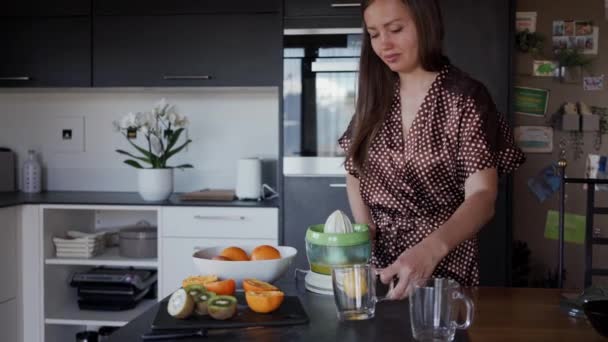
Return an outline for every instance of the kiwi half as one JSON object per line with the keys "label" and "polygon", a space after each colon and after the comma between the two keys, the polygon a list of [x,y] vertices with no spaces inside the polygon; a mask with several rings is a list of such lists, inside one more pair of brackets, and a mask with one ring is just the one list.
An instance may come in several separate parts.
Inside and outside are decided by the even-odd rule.
{"label": "kiwi half", "polygon": [[217,296],[216,293],[208,291],[200,294],[199,293],[198,297],[194,298],[195,304],[195,313],[199,315],[207,315],[208,313],[208,307],[209,301],[213,298]]}
{"label": "kiwi half", "polygon": [[183,289],[177,289],[171,296],[168,302],[167,309],[169,314],[174,317],[178,319],[184,319],[189,317],[192,313],[194,309],[194,301],[190,295]]}
{"label": "kiwi half", "polygon": [[212,318],[220,320],[224,320],[232,317],[236,314],[237,310],[237,299],[233,296],[223,295],[212,297],[208,302],[208,313]]}

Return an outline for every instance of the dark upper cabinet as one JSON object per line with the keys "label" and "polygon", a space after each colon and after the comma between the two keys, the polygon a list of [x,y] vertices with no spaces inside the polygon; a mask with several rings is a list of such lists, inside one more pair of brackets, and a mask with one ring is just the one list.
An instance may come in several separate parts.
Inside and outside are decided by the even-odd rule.
{"label": "dark upper cabinet", "polygon": [[345,177],[285,177],[284,182],[284,229],[283,244],[294,247],[299,251],[292,267],[304,269],[309,269],[305,249],[305,234],[308,227],[315,224],[323,224],[332,212],[339,209],[348,214],[352,221],[352,216],[346,192]]}
{"label": "dark upper cabinet", "polygon": [[93,0],[93,7],[96,15],[156,15],[179,14],[229,13],[252,13],[279,12],[281,5],[281,0],[227,0],[219,1],[197,0],[176,0],[172,1],[162,0]]}
{"label": "dark upper cabinet", "polygon": [[91,4],[89,0],[55,0],[51,1],[37,0],[21,0],[17,1],[13,0],[11,1],[2,1],[0,4],[0,16],[45,16],[49,17],[56,16],[70,16],[89,15],[91,10]]}
{"label": "dark upper cabinet", "polygon": [[89,17],[54,18],[12,18],[6,17],[0,20],[0,41],[2,48],[0,55],[0,87],[90,86],[91,62],[90,47],[91,43],[90,21]]}
{"label": "dark upper cabinet", "polygon": [[289,29],[306,28],[358,28],[362,26],[362,20],[360,4],[360,0],[285,0],[284,4],[285,28]]}
{"label": "dark upper cabinet", "polygon": [[271,14],[239,15],[192,15],[170,16],[135,16],[129,17],[99,16],[94,18],[94,48],[93,81],[94,86],[276,86],[280,84],[282,61],[282,43],[281,22],[279,13]]}
{"label": "dark upper cabinet", "polygon": [[360,16],[361,9],[359,0],[285,0],[285,16],[289,17],[308,16]]}

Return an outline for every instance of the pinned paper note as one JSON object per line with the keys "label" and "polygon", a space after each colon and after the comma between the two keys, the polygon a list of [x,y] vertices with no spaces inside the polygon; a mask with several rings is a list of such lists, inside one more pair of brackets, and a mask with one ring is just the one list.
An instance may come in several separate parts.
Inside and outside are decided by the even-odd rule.
{"label": "pinned paper note", "polygon": [[[585,234],[586,220],[585,216],[568,213],[564,213],[564,241],[577,244],[584,244],[585,240]],[[548,239],[558,240],[559,232],[559,211],[549,210],[547,213],[544,237]]]}

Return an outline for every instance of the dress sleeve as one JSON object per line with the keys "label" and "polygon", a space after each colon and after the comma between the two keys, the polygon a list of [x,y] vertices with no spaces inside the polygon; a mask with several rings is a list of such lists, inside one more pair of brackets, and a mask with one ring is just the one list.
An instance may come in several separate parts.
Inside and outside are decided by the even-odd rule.
{"label": "dress sleeve", "polygon": [[[355,119],[352,119],[346,130],[343,134],[338,140],[339,145],[345,152],[348,155],[352,142],[352,127]],[[346,171],[354,177],[359,178],[359,174],[356,169],[353,162],[352,158],[346,157],[344,163],[344,167]]]}
{"label": "dress sleeve", "polygon": [[499,175],[510,173],[519,167],[525,160],[525,154],[515,145],[512,131],[502,114],[498,112],[486,88],[482,86],[466,102],[459,128],[457,159],[457,169],[459,180],[463,183],[471,175],[478,171],[489,168],[496,168]]}

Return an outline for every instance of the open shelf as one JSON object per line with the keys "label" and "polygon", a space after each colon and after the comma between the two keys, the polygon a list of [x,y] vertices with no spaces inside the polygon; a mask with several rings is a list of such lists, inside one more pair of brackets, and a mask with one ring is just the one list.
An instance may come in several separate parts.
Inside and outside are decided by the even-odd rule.
{"label": "open shelf", "polygon": [[45,323],[57,325],[80,325],[103,326],[108,326],[119,327],[123,326],[143,313],[158,302],[154,299],[145,299],[140,302],[138,306],[131,310],[119,311],[102,311],[80,310],[76,300],[72,303],[68,303],[62,307],[60,311],[55,312],[46,315]]}
{"label": "open shelf", "polygon": [[48,258],[45,260],[45,264],[50,265],[75,265],[98,266],[115,266],[134,267],[155,268],[158,266],[158,262],[156,258],[150,259],[138,259],[121,257],[119,251],[119,247],[113,247],[105,250],[105,252],[97,256],[90,258]]}

